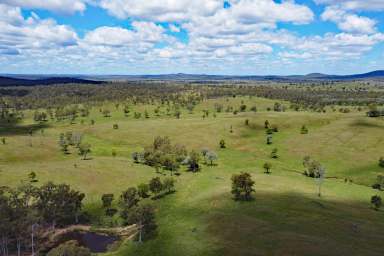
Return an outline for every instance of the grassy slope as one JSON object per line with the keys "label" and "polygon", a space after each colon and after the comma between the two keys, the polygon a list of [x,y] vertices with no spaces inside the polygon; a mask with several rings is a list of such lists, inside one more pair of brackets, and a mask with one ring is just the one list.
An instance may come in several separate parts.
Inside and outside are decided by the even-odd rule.
{"label": "grassy slope", "polygon": [[[14,185],[31,171],[36,171],[41,182],[49,180],[69,183],[87,194],[87,209],[96,212],[100,194],[112,192],[118,194],[128,187],[148,180],[155,175],[154,170],[145,166],[133,164],[129,158],[130,153],[150,143],[155,135],[167,135],[176,143],[185,144],[189,149],[207,147],[218,151],[220,159],[217,167],[204,167],[202,172],[197,174],[183,173],[178,178],[177,193],[157,201],[159,232],[156,238],[141,245],[128,242],[112,255],[332,255],[382,255],[384,251],[380,243],[384,237],[384,213],[370,210],[369,199],[376,192],[366,186],[372,183],[378,173],[384,173],[377,166],[377,160],[384,151],[383,138],[384,120],[365,118],[362,113],[339,114],[335,113],[322,114],[303,112],[274,113],[265,111],[265,107],[274,105],[270,100],[243,98],[248,106],[256,104],[260,111],[256,113],[243,113],[236,116],[222,113],[216,118],[201,119],[201,109],[212,108],[215,101],[208,101],[198,106],[193,115],[184,114],[181,120],[170,118],[151,118],[147,120],[135,120],[131,117],[125,118],[121,112],[114,112],[111,118],[104,118],[95,110],[85,123],[73,125],[51,122],[42,135],[38,130],[32,138],[23,134],[23,128],[1,129],[0,133],[7,136],[8,145],[0,145],[0,185]],[[345,184],[342,180],[329,179],[325,182],[323,199],[315,197],[316,189],[314,181],[294,172],[302,170],[301,160],[307,154],[320,161],[327,167],[327,176],[349,177],[361,185]],[[83,161],[75,154],[63,156],[57,147],[58,134],[70,130],[84,132],[86,140],[93,145],[93,160]],[[255,201],[246,203],[234,202],[230,195],[230,175],[242,171],[251,172],[256,182]],[[270,146],[265,145],[265,134],[263,126],[265,119],[279,126],[280,132],[274,135],[274,144]],[[264,175],[261,167],[266,160],[273,164],[273,175]],[[238,106],[241,101],[237,99],[219,99],[225,105]],[[281,156],[278,160],[271,160],[268,155],[275,146]],[[218,149],[218,141],[223,138],[227,141],[228,148],[223,150]],[[305,123],[311,131],[306,135],[300,135],[300,128]],[[152,110],[151,106],[139,106],[140,110]],[[244,119],[250,119],[250,126],[245,128]],[[114,122],[119,124],[119,130],[111,129]],[[96,125],[88,125],[90,119],[95,119]],[[111,155],[113,149],[118,155],[115,159]],[[233,134],[228,132],[233,125]]]}

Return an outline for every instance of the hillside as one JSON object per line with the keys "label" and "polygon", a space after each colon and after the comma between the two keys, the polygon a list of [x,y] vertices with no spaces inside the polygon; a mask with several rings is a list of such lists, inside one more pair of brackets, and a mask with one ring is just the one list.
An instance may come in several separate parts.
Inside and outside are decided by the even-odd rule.
{"label": "hillside", "polygon": [[[7,143],[0,146],[0,185],[15,185],[26,178],[31,171],[36,172],[40,185],[47,181],[65,182],[87,194],[84,210],[89,214],[94,225],[107,225],[111,220],[102,214],[101,194],[112,193],[117,197],[125,189],[147,181],[153,177],[170,177],[169,172],[164,170],[158,173],[151,167],[131,161],[131,153],[150,145],[156,136],[169,136],[172,142],[185,145],[190,149],[200,150],[206,148],[216,151],[219,157],[215,166],[202,165],[201,171],[195,174],[182,169],[179,176],[173,176],[176,180],[176,192],[158,200],[150,200],[156,207],[158,230],[156,236],[141,245],[127,240],[116,251],[105,254],[110,256],[147,255],[194,255],[363,255],[383,255],[384,251],[381,243],[384,236],[384,211],[374,211],[370,205],[370,197],[374,194],[384,194],[369,187],[375,182],[376,176],[384,171],[378,167],[377,161],[384,149],[381,133],[384,127],[384,120],[367,118],[362,112],[354,110],[348,114],[330,112],[326,114],[310,112],[270,112],[266,110],[276,101],[258,98],[238,97],[207,100],[197,105],[192,115],[183,110],[181,120],[166,116],[165,108],[161,108],[160,116],[153,115],[155,106],[142,104],[132,106],[132,112],[150,112],[150,118],[135,119],[132,114],[126,118],[120,108],[111,112],[111,117],[103,117],[97,108],[93,109],[89,116],[72,123],[51,121],[39,126],[32,121],[33,112],[26,112],[26,119],[14,129],[3,125],[0,130],[0,136],[7,137]],[[61,152],[57,141],[60,134],[69,131],[82,132],[86,142],[92,144],[90,159],[85,161],[74,151],[66,155]],[[254,200],[249,202],[237,202],[232,199],[230,178],[233,174],[248,171],[255,181]],[[321,162],[327,169],[327,178],[324,184],[322,198],[317,197],[317,186],[314,180],[303,175],[303,158],[307,154]],[[235,115],[231,113],[217,113],[217,117],[200,118],[203,109],[213,109],[216,104],[258,106],[258,113],[248,111]],[[264,120],[279,126],[279,132],[274,135],[272,146],[265,144]],[[264,174],[263,164],[268,161],[272,163],[272,175]],[[273,147],[278,149],[279,159],[271,159],[270,154]],[[300,128],[304,123],[309,129],[309,134],[300,134]],[[228,147],[221,150],[218,143],[223,138]],[[34,136],[30,137],[27,130],[35,126]],[[103,108],[115,109],[115,105],[107,104]],[[245,118],[249,120],[249,127],[244,124]],[[353,181],[346,184],[345,177]],[[119,129],[113,129],[114,124],[118,124]]]}
{"label": "hillside", "polygon": [[66,84],[74,83],[79,84],[100,84],[103,82],[82,79],[69,77],[50,77],[46,78],[30,79],[25,79],[8,77],[0,76],[0,87],[17,86],[30,86],[45,85]]}

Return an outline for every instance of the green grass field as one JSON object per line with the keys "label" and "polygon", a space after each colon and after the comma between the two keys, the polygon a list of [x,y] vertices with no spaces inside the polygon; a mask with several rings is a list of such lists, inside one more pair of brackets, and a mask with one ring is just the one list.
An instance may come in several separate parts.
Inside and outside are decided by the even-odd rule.
{"label": "green grass field", "polygon": [[[155,136],[169,136],[172,142],[183,144],[189,149],[210,148],[220,155],[216,166],[204,166],[199,174],[182,171],[177,178],[176,193],[155,201],[159,234],[142,245],[128,241],[117,250],[107,255],[328,255],[384,255],[384,211],[374,211],[370,204],[370,196],[382,193],[370,188],[378,174],[384,175],[384,169],[378,166],[378,159],[384,155],[384,119],[366,118],[364,112],[353,111],[347,114],[329,111],[325,113],[303,112],[272,112],[265,110],[276,101],[245,97],[205,101],[197,106],[192,115],[184,111],[180,119],[165,116],[155,117],[153,113],[154,106],[134,106],[135,111],[149,110],[150,118],[133,119],[132,114],[125,118],[121,109],[113,111],[110,118],[104,118],[96,107],[81,125],[80,119],[75,123],[49,121],[41,128],[37,127],[32,138],[26,133],[34,124],[31,113],[27,113],[28,118],[17,126],[0,127],[0,137],[6,137],[7,145],[0,145],[0,185],[15,186],[32,171],[36,172],[40,183],[50,181],[67,183],[86,194],[85,209],[96,216],[101,205],[100,196],[105,193],[114,193],[116,197],[129,186],[135,186],[157,175],[152,167],[132,163],[131,153],[151,144]],[[82,160],[75,152],[64,156],[58,145],[59,134],[67,131],[84,133],[84,139],[92,145],[91,160]],[[254,200],[250,202],[237,202],[232,200],[230,176],[245,170],[252,174],[255,184]],[[327,169],[327,178],[323,187],[323,196],[318,198],[315,180],[300,174],[304,169],[301,161],[306,154],[321,162]],[[213,118],[213,105],[218,102],[224,105],[239,106],[242,100],[249,107],[256,105],[259,112],[231,113],[219,113]],[[278,126],[279,132],[273,135],[273,145],[266,145],[264,120]],[[273,164],[271,176],[264,174],[262,166],[267,160]],[[271,159],[270,155],[273,148],[278,148],[279,159]],[[202,119],[202,109],[211,109],[209,118]],[[227,149],[219,149],[219,142],[222,138],[226,141]],[[300,134],[301,125],[307,125],[309,134]],[[353,179],[353,184],[344,182],[344,178]],[[119,125],[119,130],[112,129],[115,123]],[[250,126],[245,125],[245,119],[249,119]],[[114,149],[117,154],[116,158],[111,155]],[[91,119],[95,120],[95,125],[90,124]],[[234,133],[229,133],[231,125]]]}

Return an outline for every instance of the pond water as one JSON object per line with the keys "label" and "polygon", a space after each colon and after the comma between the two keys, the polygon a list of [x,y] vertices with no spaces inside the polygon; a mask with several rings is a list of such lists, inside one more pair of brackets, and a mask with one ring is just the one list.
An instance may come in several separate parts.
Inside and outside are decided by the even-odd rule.
{"label": "pond water", "polygon": [[115,236],[112,236],[101,234],[90,232],[70,232],[72,233],[68,233],[63,237],[63,241],[76,240],[81,246],[89,248],[91,252],[96,253],[106,252],[108,250],[108,246],[119,240],[119,238]]}

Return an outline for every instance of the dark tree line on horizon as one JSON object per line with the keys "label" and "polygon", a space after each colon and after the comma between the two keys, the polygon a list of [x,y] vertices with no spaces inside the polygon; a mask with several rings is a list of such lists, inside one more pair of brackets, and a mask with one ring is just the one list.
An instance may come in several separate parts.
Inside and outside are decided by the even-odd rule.
{"label": "dark tree line on horizon", "polygon": [[232,82],[214,83],[208,82],[204,83],[175,81],[136,81],[134,82],[116,82],[99,85],[71,84],[29,87],[14,87],[0,88],[0,114],[4,116],[4,112],[15,113],[20,110],[41,108],[48,109],[65,108],[71,105],[77,105],[99,106],[105,101],[116,102],[128,102],[132,104],[163,104],[172,103],[186,108],[190,104],[196,104],[206,99],[237,96],[254,96],[280,100],[285,100],[298,105],[304,109],[312,109],[332,105],[344,105],[367,106],[371,104],[384,105],[384,90],[367,90],[362,87],[346,86],[338,87],[338,82],[331,85],[304,83],[295,84],[289,83],[261,83],[256,82],[242,83]]}

